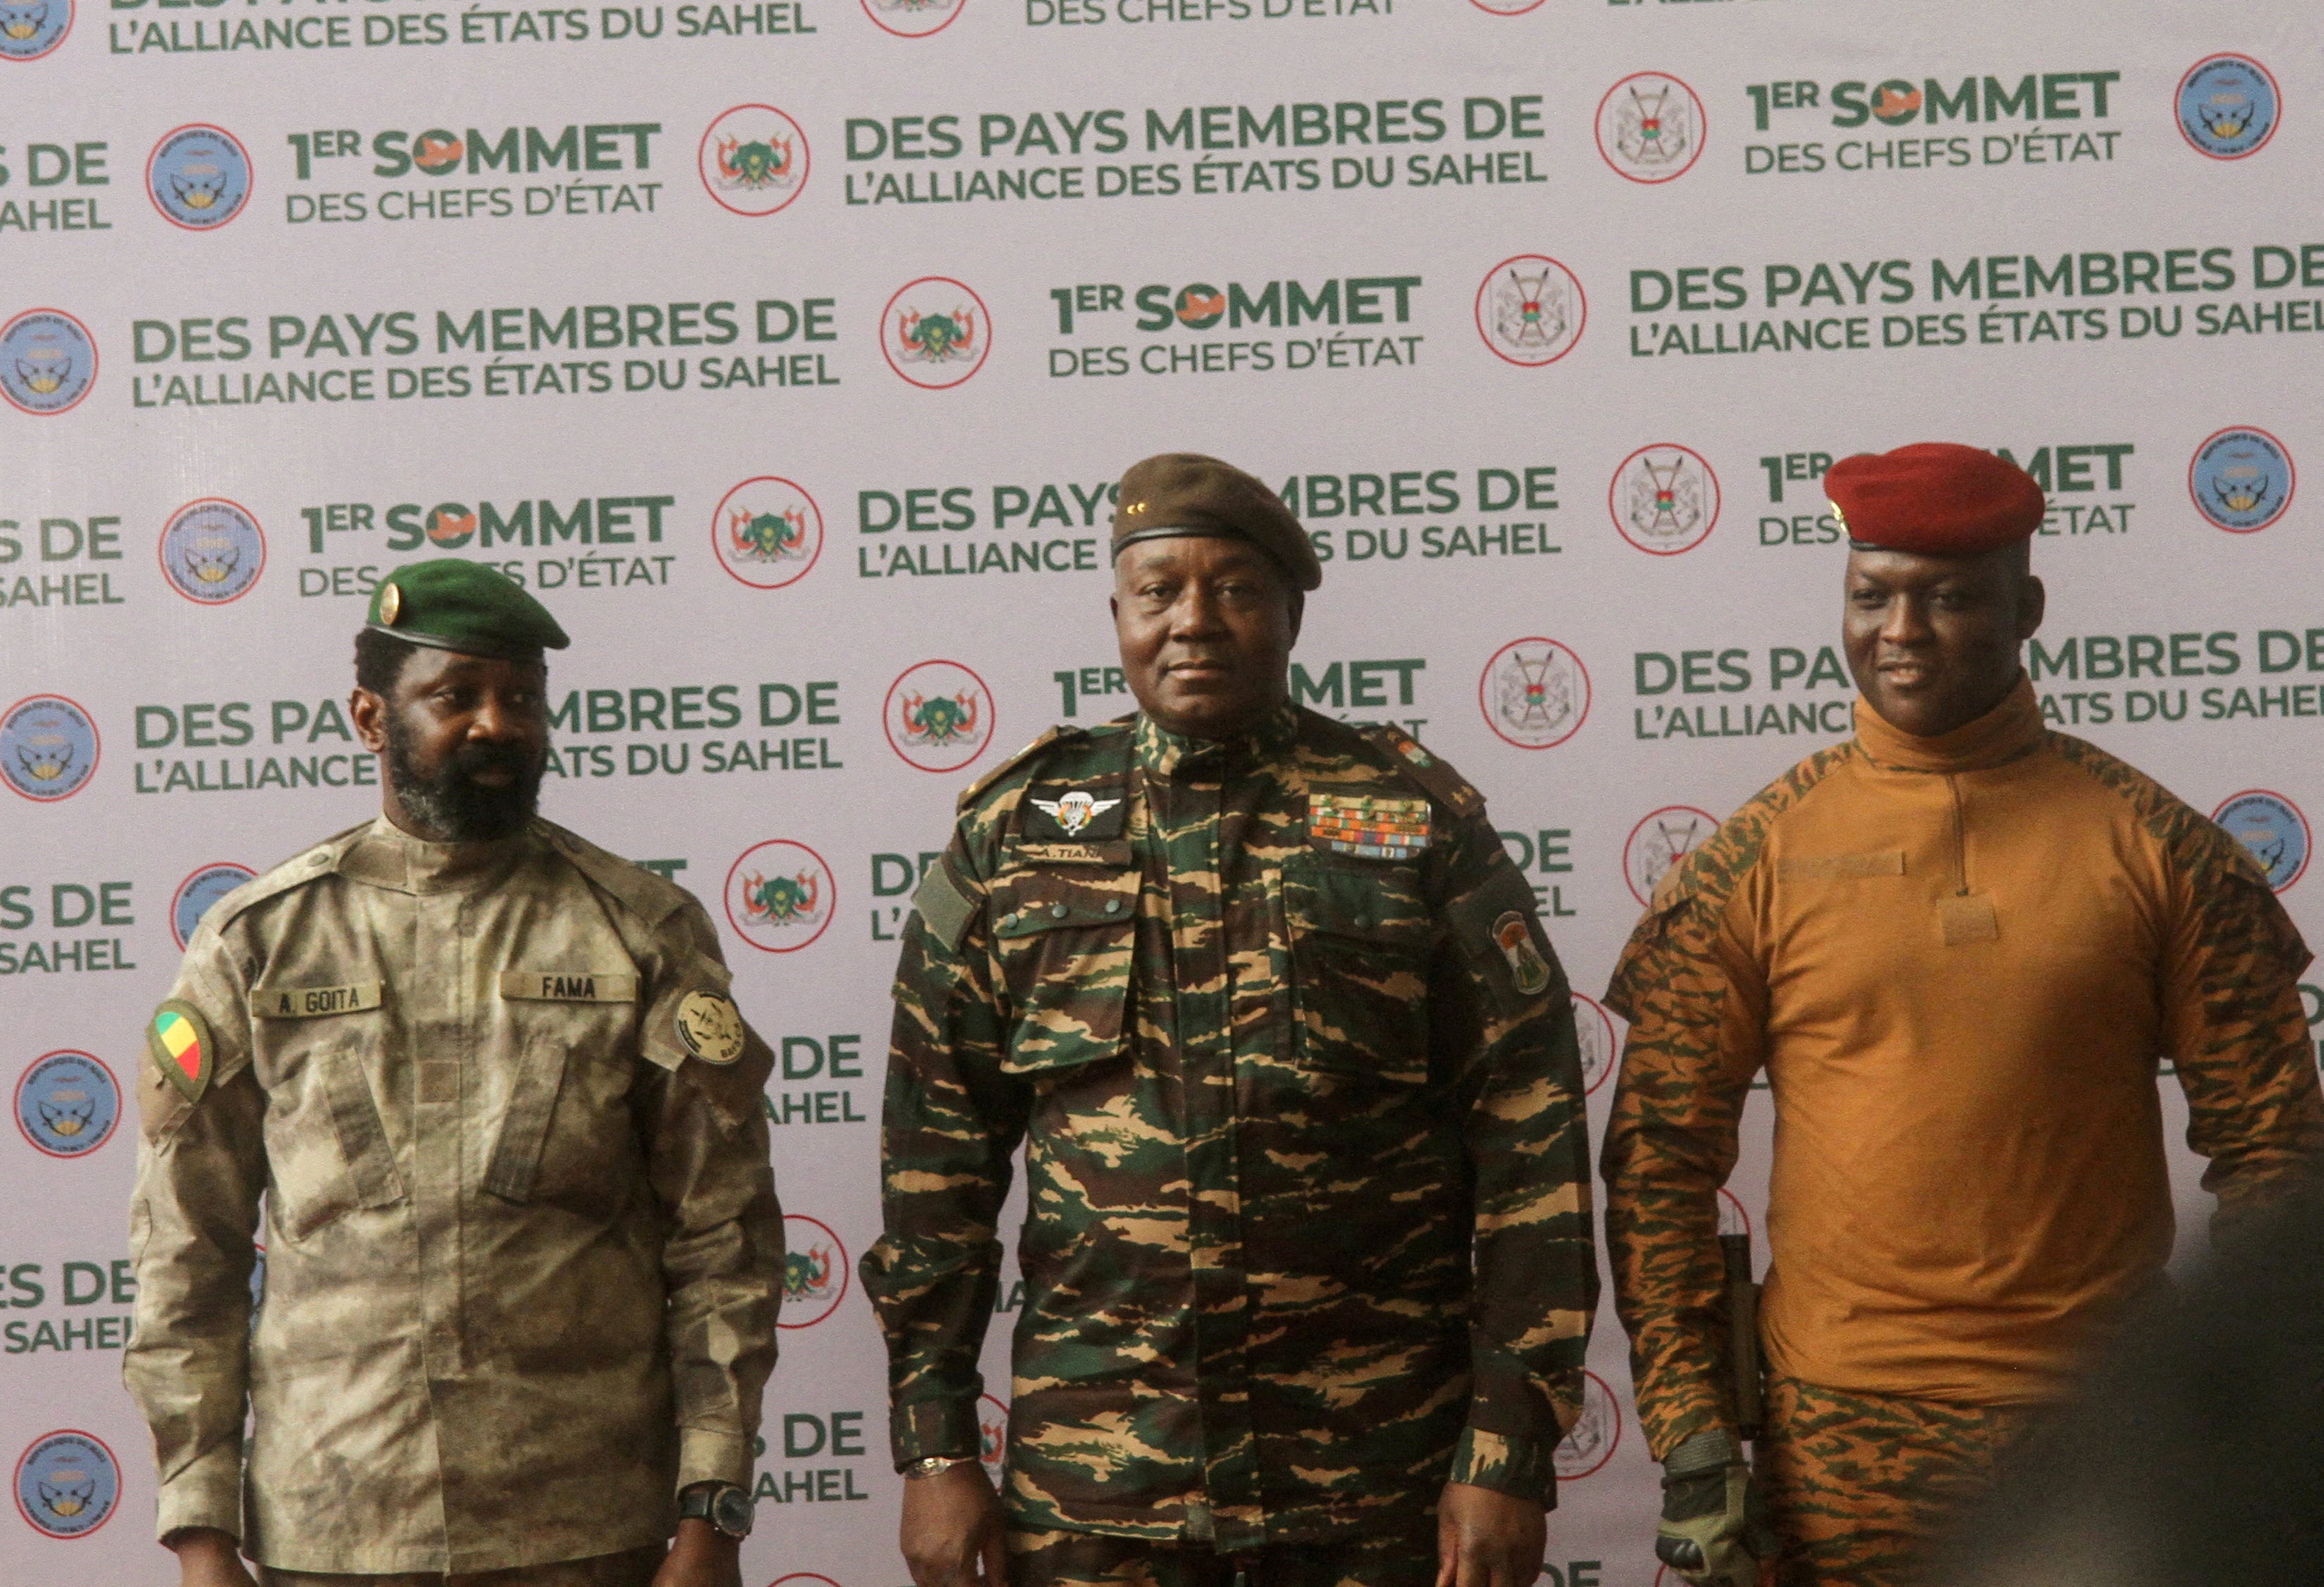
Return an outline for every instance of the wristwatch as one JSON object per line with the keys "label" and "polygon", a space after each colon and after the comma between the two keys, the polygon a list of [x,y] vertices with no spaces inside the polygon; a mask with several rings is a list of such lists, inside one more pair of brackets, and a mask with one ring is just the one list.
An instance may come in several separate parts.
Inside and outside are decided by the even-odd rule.
{"label": "wristwatch", "polygon": [[902,1468],[902,1474],[908,1480],[919,1480],[934,1477],[955,1466],[977,1463],[978,1456],[931,1456],[914,1461]]}
{"label": "wristwatch", "polygon": [[704,1519],[724,1536],[740,1539],[751,1535],[755,1518],[755,1508],[749,1491],[733,1483],[707,1482],[691,1485],[680,1494],[679,1518]]}

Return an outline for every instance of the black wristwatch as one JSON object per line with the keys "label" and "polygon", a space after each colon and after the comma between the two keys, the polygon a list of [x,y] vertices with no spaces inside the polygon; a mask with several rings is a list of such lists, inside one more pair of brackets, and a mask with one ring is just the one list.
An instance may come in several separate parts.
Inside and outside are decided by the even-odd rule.
{"label": "black wristwatch", "polygon": [[722,1535],[740,1540],[750,1536],[755,1518],[755,1508],[749,1491],[739,1486],[721,1481],[693,1484],[680,1494],[679,1518],[705,1519]]}

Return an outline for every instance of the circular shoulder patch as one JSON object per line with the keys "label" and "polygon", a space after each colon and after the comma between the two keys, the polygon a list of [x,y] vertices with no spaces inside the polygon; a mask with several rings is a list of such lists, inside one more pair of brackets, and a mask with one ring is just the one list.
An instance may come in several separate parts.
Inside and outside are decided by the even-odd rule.
{"label": "circular shoulder patch", "polygon": [[741,1056],[744,1045],[744,1026],[738,1009],[730,998],[716,992],[700,990],[687,992],[680,1001],[674,1019],[675,1031],[691,1055],[707,1063],[721,1066],[732,1064]]}
{"label": "circular shoulder patch", "polygon": [[173,999],[163,1001],[147,1027],[147,1047],[165,1078],[189,1102],[198,1102],[212,1077],[215,1051],[213,1037],[201,1012],[187,1001]]}

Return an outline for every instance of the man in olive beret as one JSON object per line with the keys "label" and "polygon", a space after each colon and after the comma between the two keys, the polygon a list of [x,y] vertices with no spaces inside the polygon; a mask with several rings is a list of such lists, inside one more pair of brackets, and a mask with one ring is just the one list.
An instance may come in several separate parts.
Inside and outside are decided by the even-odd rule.
{"label": "man in olive beret", "polygon": [[[124,1372],[155,1435],[161,1541],[178,1554],[183,1587],[251,1587],[236,1547],[270,1587],[431,1587],[490,1579],[494,1587],[739,1587],[738,1539],[750,1529],[752,1444],[774,1352],[783,1250],[760,1094],[771,1058],[732,1002],[715,931],[690,894],[534,816],[549,743],[542,652],[568,640],[536,599],[490,567],[451,558],[402,567],[379,585],[356,643],[352,721],[382,765],[382,812],[224,897],[202,919],[174,985],[147,1029],[133,1241],[141,1293]],[[252,1296],[256,1242],[265,1250],[262,1304]]]}
{"label": "man in olive beret", "polygon": [[[1529,1587],[1540,1572],[1556,1446],[1579,1410],[1582,1360],[1597,1296],[1582,1089],[1568,991],[1535,908],[1469,783],[1396,727],[1339,724],[1290,703],[1287,658],[1321,569],[1296,520],[1258,479],[1213,458],[1174,453],[1136,465],[1120,482],[1111,613],[1139,713],[1097,727],[1057,727],[970,789],[904,935],[884,1116],[884,1232],[862,1267],[890,1351],[893,1453],[906,1481],[901,1545],[917,1587],[1260,1583],[1260,1587]],[[1020,1142],[1029,1181],[1003,1497],[980,1466],[978,1352],[1002,1273],[997,1226]]]}

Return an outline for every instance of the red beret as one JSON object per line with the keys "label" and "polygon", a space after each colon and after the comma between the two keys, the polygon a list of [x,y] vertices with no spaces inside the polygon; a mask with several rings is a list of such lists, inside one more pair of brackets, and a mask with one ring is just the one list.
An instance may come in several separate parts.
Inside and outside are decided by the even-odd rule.
{"label": "red beret", "polygon": [[2021,468],[1981,449],[1950,443],[1920,443],[1880,454],[1860,454],[1832,464],[1824,477],[1825,491],[1852,542],[1925,556],[1969,556],[2030,540],[2043,521],[2046,506],[2041,487]]}

